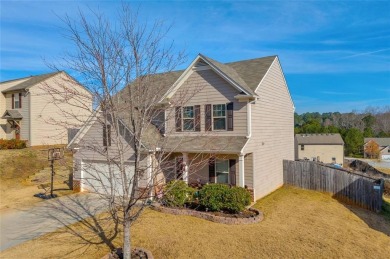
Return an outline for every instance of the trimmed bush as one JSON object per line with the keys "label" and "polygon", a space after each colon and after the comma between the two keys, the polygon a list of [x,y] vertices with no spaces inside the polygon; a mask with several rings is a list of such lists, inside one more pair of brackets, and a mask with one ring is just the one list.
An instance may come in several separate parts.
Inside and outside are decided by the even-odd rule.
{"label": "trimmed bush", "polygon": [[4,139],[0,139],[0,150],[3,149],[21,149],[26,148],[27,144],[27,142],[26,140],[22,140],[14,139],[8,140]]}
{"label": "trimmed bush", "polygon": [[192,202],[194,191],[195,193],[195,189],[188,186],[184,181],[175,180],[170,182],[164,187],[164,194],[162,198],[162,202],[165,206],[174,207],[184,207],[186,203]]}
{"label": "trimmed bush", "polygon": [[251,196],[249,192],[245,189],[240,187],[230,187],[224,184],[211,184],[203,186],[199,193],[199,204],[203,206],[207,209],[211,211],[227,211],[233,213],[237,213],[242,211],[246,208],[244,207],[249,205],[251,201]]}

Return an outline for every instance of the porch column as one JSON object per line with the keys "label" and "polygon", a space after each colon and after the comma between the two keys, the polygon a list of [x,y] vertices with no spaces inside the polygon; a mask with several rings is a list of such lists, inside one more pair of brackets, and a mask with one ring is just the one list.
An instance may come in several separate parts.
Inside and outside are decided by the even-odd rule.
{"label": "porch column", "polygon": [[189,169],[188,164],[188,153],[182,153],[183,159],[183,181],[185,181],[188,185],[188,173]]}
{"label": "porch column", "polygon": [[150,186],[152,182],[152,160],[151,153],[149,153],[147,157],[147,185]]}
{"label": "porch column", "polygon": [[239,157],[239,186],[241,187],[245,187],[245,177],[244,173],[245,169],[244,164],[244,154],[240,154]]}
{"label": "porch column", "polygon": [[149,191],[149,200],[153,200],[153,195],[154,187],[153,189],[154,183],[154,181],[152,173],[152,166],[153,168],[152,159],[152,154],[154,155],[153,153],[149,153],[147,157],[147,187],[145,188],[150,188]]}

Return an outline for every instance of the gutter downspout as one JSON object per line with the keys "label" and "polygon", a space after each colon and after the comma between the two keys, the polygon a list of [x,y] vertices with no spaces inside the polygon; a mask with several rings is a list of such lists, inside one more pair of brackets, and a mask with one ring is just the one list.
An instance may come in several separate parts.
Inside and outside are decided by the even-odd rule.
{"label": "gutter downspout", "polygon": [[250,122],[252,122],[251,105],[256,102],[254,101],[247,101],[247,134],[246,138],[249,139],[251,137],[252,133],[251,126],[252,128],[252,123]]}

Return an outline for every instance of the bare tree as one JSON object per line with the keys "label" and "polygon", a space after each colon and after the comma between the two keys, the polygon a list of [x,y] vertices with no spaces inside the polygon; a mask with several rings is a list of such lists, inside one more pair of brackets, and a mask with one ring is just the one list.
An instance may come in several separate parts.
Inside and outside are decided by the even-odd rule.
{"label": "bare tree", "polygon": [[[87,173],[82,179],[89,183],[90,190],[97,193],[108,202],[112,219],[123,227],[123,244],[124,258],[131,258],[131,225],[139,216],[151,198],[160,193],[166,179],[178,179],[188,180],[189,165],[193,174],[209,161],[210,155],[200,152],[189,159],[185,157],[181,160],[172,160],[172,155],[179,146],[193,145],[199,136],[188,134],[187,138],[173,140],[163,137],[178,129],[166,127],[168,121],[173,122],[168,125],[175,125],[177,118],[183,116],[182,127],[190,127],[196,131],[200,122],[197,116],[201,110],[188,110],[176,109],[187,102],[196,92],[202,90],[182,87],[175,94],[175,98],[166,98],[166,94],[172,91],[171,86],[183,71],[172,72],[176,67],[184,62],[186,56],[174,49],[173,42],[168,42],[166,37],[169,29],[163,22],[144,23],[140,20],[137,12],[132,12],[128,5],[122,5],[118,15],[118,23],[112,23],[104,14],[90,10],[89,16],[80,11],[77,21],[68,16],[63,19],[65,26],[65,36],[73,43],[75,50],[65,54],[60,65],[52,66],[72,71],[82,83],[93,95],[96,109],[92,111],[84,129],[96,129],[96,135],[92,134],[77,143],[77,155],[88,158],[80,164],[75,159],[75,174],[82,169]],[[70,102],[79,107],[84,106],[80,95],[65,83],[58,87],[46,86],[46,91],[51,94],[53,102],[59,106],[64,102]],[[89,156],[104,162],[104,166],[98,163],[88,162]],[[209,151],[213,143],[207,142],[197,143],[202,151],[202,145],[208,145]],[[68,109],[63,111],[69,116],[77,117],[77,114]],[[173,172],[179,168],[178,174],[168,176],[169,172]],[[85,132],[81,131],[76,135],[76,139]],[[52,123],[61,123],[53,119]]]}

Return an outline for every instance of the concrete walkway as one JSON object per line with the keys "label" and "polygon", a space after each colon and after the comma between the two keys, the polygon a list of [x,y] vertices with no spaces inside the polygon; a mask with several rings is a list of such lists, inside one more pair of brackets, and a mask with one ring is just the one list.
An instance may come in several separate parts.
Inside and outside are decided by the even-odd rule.
{"label": "concrete walkway", "polygon": [[57,229],[76,222],[88,217],[93,216],[107,209],[106,201],[99,199],[99,196],[95,194],[75,194],[54,199],[42,201],[37,206],[24,210],[12,210],[0,213],[0,251],[1,251],[24,242],[54,231]]}

